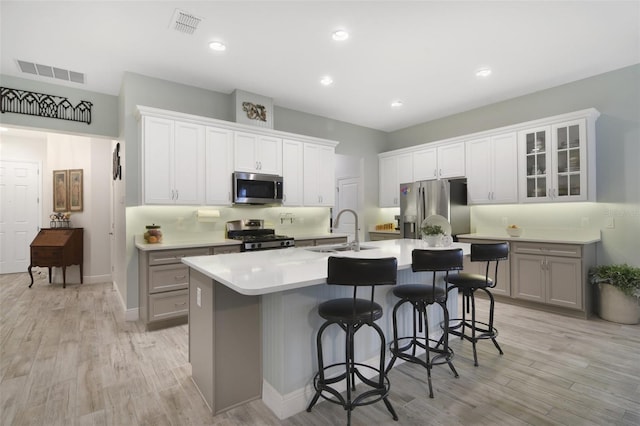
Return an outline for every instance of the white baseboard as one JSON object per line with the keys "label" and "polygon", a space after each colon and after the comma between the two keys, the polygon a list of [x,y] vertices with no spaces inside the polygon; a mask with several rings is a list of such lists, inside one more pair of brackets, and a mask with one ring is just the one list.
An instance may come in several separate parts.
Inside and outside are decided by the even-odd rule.
{"label": "white baseboard", "polygon": [[112,281],[112,277],[109,273],[104,275],[89,276],[85,276],[83,277],[83,281],[86,285],[87,284],[107,283]]}
{"label": "white baseboard", "polygon": [[117,293],[119,299],[121,303],[122,308],[125,313],[125,321],[137,321],[139,318],[139,308],[135,308],[127,309],[124,299],[119,291],[118,287],[115,281],[113,281],[113,287]]}
{"label": "white baseboard", "polygon": [[[265,380],[263,380],[262,395],[262,400],[269,409],[281,420],[285,419],[305,410],[310,402],[315,393],[312,382],[304,387],[284,395],[281,394]],[[379,367],[379,358],[377,356],[361,363],[363,364],[377,368]],[[365,377],[370,378],[376,375],[374,370],[364,369],[360,371]],[[346,382],[340,382],[334,387],[340,392],[346,391]],[[402,360],[398,359],[396,365],[400,364]],[[356,383],[361,382],[356,377]],[[323,401],[321,397],[318,403]]]}

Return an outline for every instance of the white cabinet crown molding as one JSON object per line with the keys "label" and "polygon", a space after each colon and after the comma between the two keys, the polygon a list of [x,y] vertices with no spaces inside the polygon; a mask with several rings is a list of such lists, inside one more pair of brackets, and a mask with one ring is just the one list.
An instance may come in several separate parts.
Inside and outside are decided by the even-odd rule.
{"label": "white cabinet crown molding", "polygon": [[515,132],[533,127],[552,125],[559,122],[569,121],[581,118],[586,118],[589,123],[594,123],[601,114],[596,108],[588,108],[581,110],[575,111],[558,115],[546,117],[525,122],[522,122],[511,125],[463,135],[441,140],[434,141],[390,151],[386,151],[378,154],[379,159],[380,158],[406,153],[411,153],[426,148],[433,148],[458,142],[463,142],[470,139],[477,139],[502,133]]}
{"label": "white cabinet crown molding", "polygon": [[280,138],[293,139],[304,142],[309,142],[334,147],[338,145],[339,141],[332,140],[310,136],[263,128],[258,128],[254,126],[189,114],[175,111],[165,110],[147,106],[137,105],[133,114],[139,122],[142,117],[154,117],[177,120],[190,123],[214,127],[231,130],[272,136]]}

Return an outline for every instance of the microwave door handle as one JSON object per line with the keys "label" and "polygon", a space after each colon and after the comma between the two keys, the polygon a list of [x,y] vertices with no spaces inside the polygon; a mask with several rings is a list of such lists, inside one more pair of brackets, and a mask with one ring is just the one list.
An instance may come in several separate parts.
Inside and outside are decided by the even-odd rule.
{"label": "microwave door handle", "polygon": [[274,199],[277,199],[278,197],[278,193],[277,182],[275,181],[273,182],[274,190]]}

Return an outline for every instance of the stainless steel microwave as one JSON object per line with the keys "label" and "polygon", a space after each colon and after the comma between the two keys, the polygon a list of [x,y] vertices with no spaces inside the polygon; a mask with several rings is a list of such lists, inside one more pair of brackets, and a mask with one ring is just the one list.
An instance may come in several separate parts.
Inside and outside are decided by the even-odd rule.
{"label": "stainless steel microwave", "polygon": [[233,198],[233,204],[275,205],[281,205],[283,197],[283,180],[282,176],[274,175],[243,172],[234,172],[232,176]]}

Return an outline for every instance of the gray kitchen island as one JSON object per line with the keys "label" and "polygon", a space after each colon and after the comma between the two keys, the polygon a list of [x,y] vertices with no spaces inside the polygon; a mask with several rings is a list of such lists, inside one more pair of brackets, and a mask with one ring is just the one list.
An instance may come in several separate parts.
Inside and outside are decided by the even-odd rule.
{"label": "gray kitchen island", "polygon": [[[364,243],[361,251],[323,252],[318,247],[300,248],[183,258],[183,262],[190,267],[189,290],[189,353],[193,380],[214,415],[260,397],[281,420],[305,409],[314,392],[312,380],[317,368],[314,338],[323,321],[317,313],[317,306],[330,298],[349,297],[352,289],[326,285],[327,261],[329,255],[366,258],[395,257],[398,261],[398,284],[430,282],[431,276],[427,273],[413,273],[411,269],[411,253],[413,249],[443,249],[429,247],[421,240],[402,239]],[[393,286],[384,286],[376,291],[376,301],[383,306],[384,316],[378,323],[389,340],[392,328],[391,310],[397,300],[392,293]],[[377,337],[364,332],[356,337],[357,357],[373,366],[378,362]],[[327,332],[323,343],[326,363],[338,362],[344,354],[344,337],[335,329]],[[440,308],[429,311],[430,334],[438,335],[442,314]],[[409,329],[412,313],[407,309],[399,325],[400,330]],[[448,305],[451,317],[457,316],[457,299],[452,292]],[[465,255],[469,254],[470,244],[455,243],[449,248],[462,248]]]}

